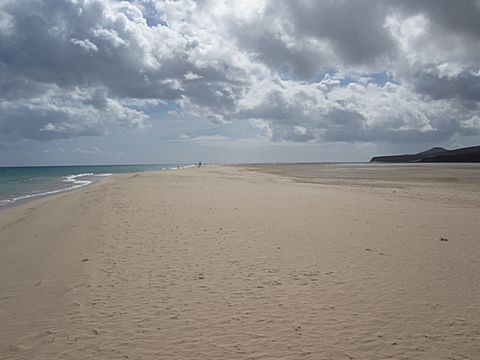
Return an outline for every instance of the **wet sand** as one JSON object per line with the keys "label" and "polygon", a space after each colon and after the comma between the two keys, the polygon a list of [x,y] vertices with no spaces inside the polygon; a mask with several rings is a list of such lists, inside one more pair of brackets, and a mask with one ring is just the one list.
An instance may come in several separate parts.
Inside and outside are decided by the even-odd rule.
{"label": "wet sand", "polygon": [[207,167],[117,176],[80,190],[38,200],[0,211],[0,359],[387,359],[477,359],[480,355],[480,243],[480,214],[479,167],[435,166],[395,166],[273,165],[233,167]]}

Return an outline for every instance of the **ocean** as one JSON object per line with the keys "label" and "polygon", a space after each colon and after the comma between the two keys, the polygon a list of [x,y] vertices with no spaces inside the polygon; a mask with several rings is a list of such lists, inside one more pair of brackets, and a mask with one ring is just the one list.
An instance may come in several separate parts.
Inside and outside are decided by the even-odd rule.
{"label": "ocean", "polygon": [[161,170],[172,169],[177,169],[177,166],[184,167],[190,165],[180,164],[154,164],[152,165],[105,165],[83,166],[47,166],[25,167],[0,167],[0,208],[9,206],[38,197],[50,195],[86,186],[106,176],[110,176],[114,174]]}

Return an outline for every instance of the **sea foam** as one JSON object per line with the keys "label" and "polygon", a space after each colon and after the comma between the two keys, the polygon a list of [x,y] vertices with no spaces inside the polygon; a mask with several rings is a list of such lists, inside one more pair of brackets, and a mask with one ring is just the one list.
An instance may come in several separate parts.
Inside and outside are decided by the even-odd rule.
{"label": "sea foam", "polygon": [[[18,196],[7,199],[0,200],[0,206],[12,204],[18,201],[24,200],[36,197],[51,195],[72,190],[89,185],[93,182],[89,180],[79,180],[78,178],[89,176],[93,176],[93,173],[86,173],[82,174],[77,174],[65,176],[62,177],[62,181],[73,184],[69,187],[42,192]],[[110,175],[109,173],[105,175]]]}

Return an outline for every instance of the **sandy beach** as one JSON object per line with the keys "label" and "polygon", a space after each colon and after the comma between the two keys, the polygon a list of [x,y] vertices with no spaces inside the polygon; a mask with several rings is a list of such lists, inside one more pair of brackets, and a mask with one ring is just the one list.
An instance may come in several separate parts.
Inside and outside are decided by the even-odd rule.
{"label": "sandy beach", "polygon": [[0,359],[480,359],[480,166],[435,164],[401,166],[293,165],[211,166],[181,170],[118,175],[82,189],[37,200],[0,211]]}

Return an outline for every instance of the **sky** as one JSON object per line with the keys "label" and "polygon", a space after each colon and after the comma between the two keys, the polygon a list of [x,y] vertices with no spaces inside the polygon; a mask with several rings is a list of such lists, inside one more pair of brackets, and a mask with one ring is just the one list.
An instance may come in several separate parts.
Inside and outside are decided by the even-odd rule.
{"label": "sky", "polygon": [[145,163],[342,161],[368,161],[371,156],[420,151],[435,146],[452,148],[480,145],[480,0],[296,0],[187,0],[171,1],[149,0],[118,1],[110,0],[0,0],[0,165],[122,164]]}

